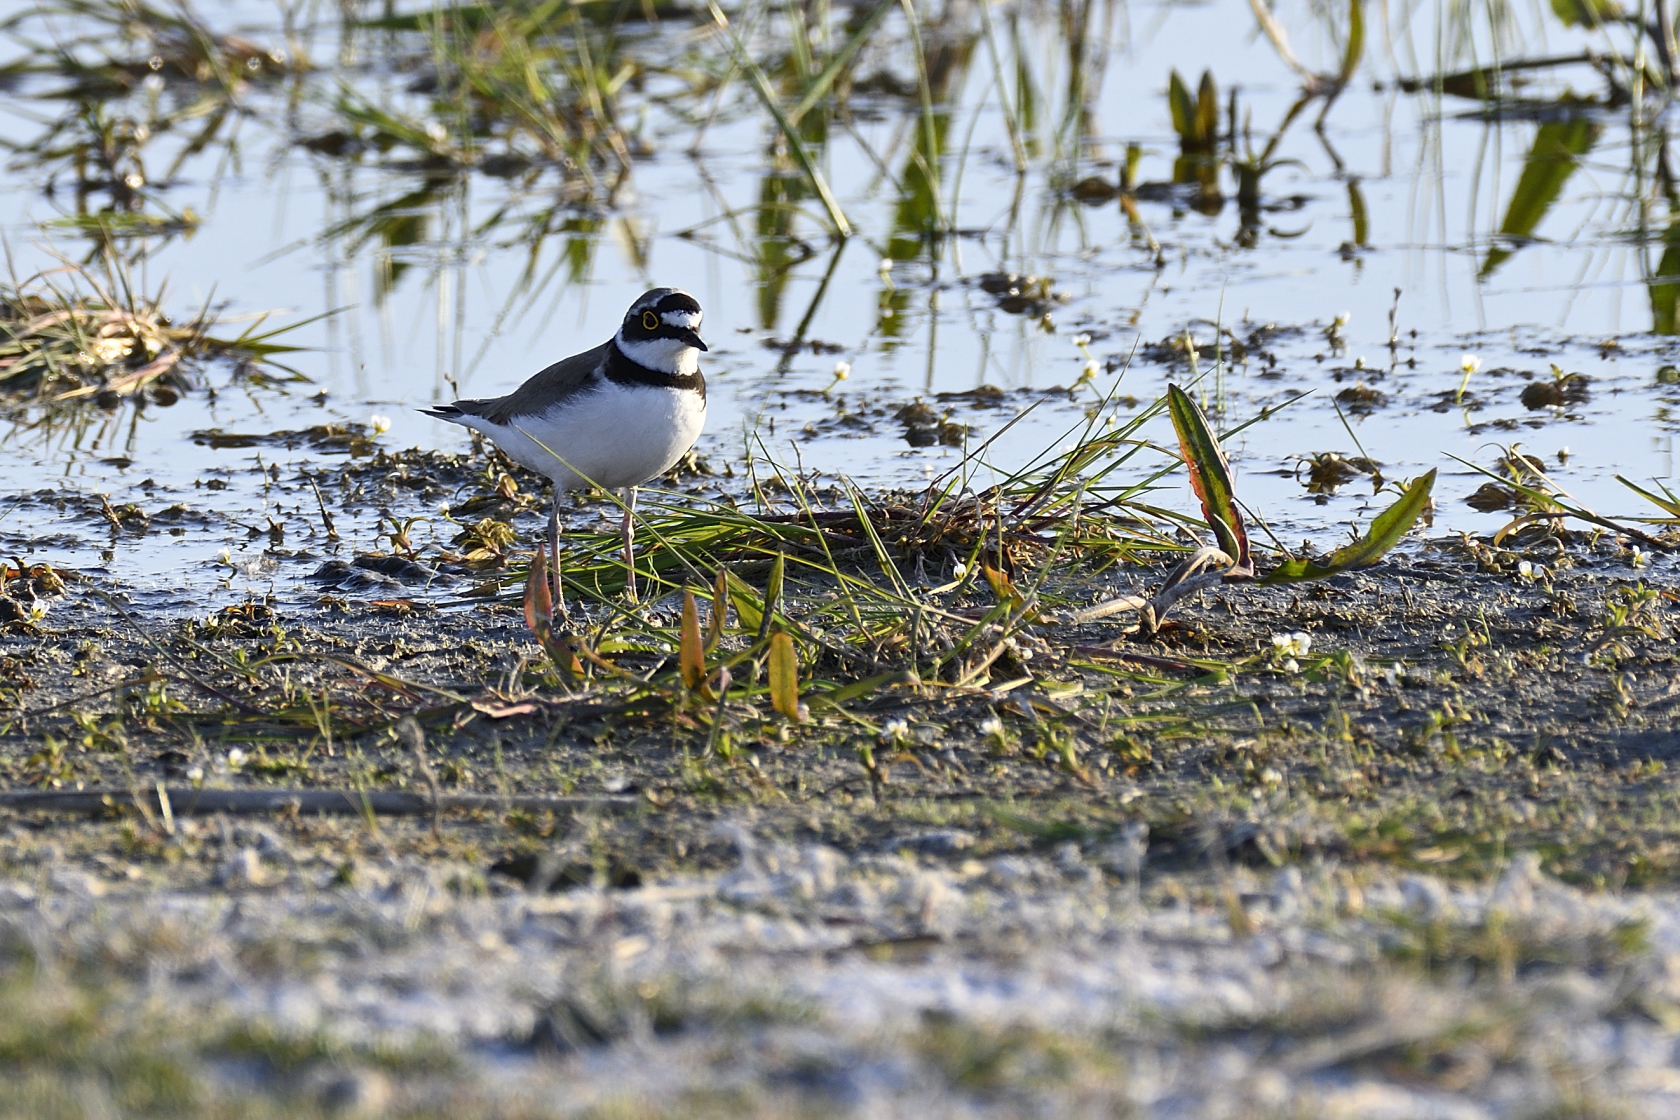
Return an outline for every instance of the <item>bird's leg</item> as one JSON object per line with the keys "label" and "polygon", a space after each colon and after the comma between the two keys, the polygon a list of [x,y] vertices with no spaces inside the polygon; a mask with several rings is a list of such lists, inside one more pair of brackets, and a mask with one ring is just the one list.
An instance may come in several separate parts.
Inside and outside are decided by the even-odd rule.
{"label": "bird's leg", "polygon": [[557,485],[554,489],[548,525],[548,545],[551,555],[552,591],[554,608],[559,617],[569,624],[569,613],[566,607],[561,576],[560,557],[560,507],[562,492]]}
{"label": "bird's leg", "polygon": [[637,581],[634,563],[634,515],[636,499],[636,487],[627,487],[621,492],[624,506],[622,526],[623,548],[623,557],[626,568],[626,589],[629,600],[633,602],[637,600]]}

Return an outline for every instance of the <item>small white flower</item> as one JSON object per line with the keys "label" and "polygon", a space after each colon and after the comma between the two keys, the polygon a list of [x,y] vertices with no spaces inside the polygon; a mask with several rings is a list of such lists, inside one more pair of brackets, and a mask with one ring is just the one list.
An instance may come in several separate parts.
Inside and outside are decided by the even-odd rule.
{"label": "small white flower", "polygon": [[899,742],[909,737],[910,729],[906,719],[896,718],[887,721],[884,725],[881,732],[881,741],[889,744]]}
{"label": "small white flower", "polygon": [[844,380],[848,378],[852,368],[850,363],[843,360],[836,362],[834,369],[834,376],[836,380]]}
{"label": "small white flower", "polygon": [[1340,328],[1346,327],[1351,322],[1351,313],[1347,311],[1343,311],[1336,316],[1334,320],[1335,327]]}
{"label": "small white flower", "polygon": [[241,768],[247,759],[246,752],[238,748],[233,748],[228,751],[226,757],[226,764],[230,770],[236,770]]}
{"label": "small white flower", "polygon": [[375,437],[383,435],[390,430],[392,422],[390,417],[374,413],[369,420],[369,426],[372,433]]}
{"label": "small white flower", "polygon": [[990,715],[980,722],[979,729],[982,735],[989,737],[999,737],[1003,734],[1004,726],[1000,718],[995,715]]}
{"label": "small white flower", "polygon": [[961,562],[957,562],[953,568],[953,578],[959,580],[965,579],[968,574],[968,569],[967,565]]}
{"label": "small white flower", "polygon": [[41,621],[46,617],[47,611],[47,607],[45,603],[38,599],[31,602],[27,612],[27,622],[32,623],[37,623]]}
{"label": "small white flower", "polygon": [[1312,641],[1311,635],[1302,631],[1273,634],[1271,640],[1275,652],[1280,655],[1292,657],[1305,656],[1310,652]]}
{"label": "small white flower", "polygon": [[425,130],[426,136],[435,143],[441,144],[448,138],[448,132],[444,125],[439,122],[434,121],[427,124]]}
{"label": "small white flower", "polygon": [[1650,554],[1645,552],[1635,545],[1632,549],[1631,563],[1633,567],[1638,568],[1644,567],[1648,565],[1650,561]]}
{"label": "small white flower", "polygon": [[895,263],[890,257],[884,257],[880,259],[878,266],[878,272],[884,277],[893,270]]}
{"label": "small white flower", "polygon": [[186,776],[189,781],[194,783],[201,782],[204,777],[204,769],[200,766],[192,766],[186,772]]}
{"label": "small white flower", "polygon": [[1083,348],[1089,346],[1092,340],[1090,334],[1086,333],[1082,333],[1074,337],[1073,342],[1077,347]]}
{"label": "small white flower", "polygon": [[1093,379],[1101,370],[1101,366],[1095,359],[1086,361],[1082,370],[1081,379]]}
{"label": "small white flower", "polygon": [[1293,674],[1299,672],[1299,664],[1295,658],[1290,658],[1283,663],[1283,669],[1287,672]]}
{"label": "small white flower", "polygon": [[233,563],[230,550],[226,548],[222,548],[217,555],[217,560],[220,564],[233,567]]}
{"label": "small white flower", "polygon": [[1467,375],[1473,374],[1480,370],[1483,363],[1479,356],[1465,352],[1461,356],[1460,369]]}
{"label": "small white flower", "polygon": [[1527,560],[1522,560],[1518,562],[1517,573],[1519,577],[1525,580],[1531,580],[1535,578],[1535,569],[1533,564]]}

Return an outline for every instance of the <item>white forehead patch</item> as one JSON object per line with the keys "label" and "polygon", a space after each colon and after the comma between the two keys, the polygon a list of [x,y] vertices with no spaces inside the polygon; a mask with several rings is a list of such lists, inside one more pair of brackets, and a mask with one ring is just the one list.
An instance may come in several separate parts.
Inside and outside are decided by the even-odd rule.
{"label": "white forehead patch", "polygon": [[664,324],[670,327],[681,329],[698,330],[701,320],[701,314],[697,312],[675,311],[662,313],[661,319]]}

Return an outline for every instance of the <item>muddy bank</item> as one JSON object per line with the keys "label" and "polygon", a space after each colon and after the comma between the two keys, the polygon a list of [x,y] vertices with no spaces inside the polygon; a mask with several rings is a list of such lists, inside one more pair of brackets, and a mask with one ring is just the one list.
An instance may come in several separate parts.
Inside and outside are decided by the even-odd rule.
{"label": "muddy bank", "polygon": [[101,574],[14,563],[5,573],[0,880],[6,1005],[33,1045],[14,1059],[33,1115],[86,1115],[85,1099],[145,1112],[440,1115],[892,1114],[1393,1115],[1665,1114],[1680,1077],[1672,984],[1680,852],[1669,758],[1676,750],[1671,567],[1659,538],[1536,527],[1506,540],[1416,539],[1374,567],[1294,587],[1229,582],[1186,599],[1154,630],[1130,613],[1070,624],[1079,606],[1160,584],[1187,538],[1047,469],[1046,479],[944,501],[755,477],[750,515],[690,464],[689,497],[647,512],[646,580],[660,598],[627,604],[614,533],[580,509],[566,555],[573,618],[561,645],[539,646],[517,595],[535,490],[491,461],[408,453],[351,464],[329,489],[371,504],[416,485],[449,492],[459,538],[422,551],[390,520],[387,550],[318,556],[304,596],[254,598],[207,614],[158,611]]}
{"label": "muddy bank", "polygon": [[[1672,883],[1680,853],[1667,819],[1675,748],[1672,593],[1650,583],[1630,550],[1605,538],[1552,549],[1550,569],[1476,543],[1440,542],[1391,559],[1378,569],[1295,590],[1232,585],[1182,606],[1174,624],[1149,641],[1125,632],[1125,619],[1079,627],[1031,626],[967,685],[891,674],[797,725],[764,708],[726,707],[716,720],[703,701],[629,693],[609,674],[565,685],[552,673],[514,603],[329,591],[313,606],[250,605],[167,626],[142,620],[98,588],[71,582],[45,619],[13,622],[3,639],[5,685],[16,714],[0,737],[0,765],[11,788],[288,787],[457,794],[634,795],[635,805],[591,825],[603,862],[639,877],[716,869],[730,860],[714,822],[746,813],[773,836],[856,851],[890,849],[898,836],[924,827],[965,829],[986,852],[1112,834],[1139,820],[1150,825],[1154,856],[1196,862],[1213,827],[1251,861],[1350,857],[1485,876],[1517,849],[1543,853],[1548,873],[1599,886]],[[479,812],[449,819],[446,837],[478,848],[482,863],[533,853],[570,829],[567,821]],[[649,679],[674,672],[676,650],[625,635],[614,671]],[[1158,570],[1085,575],[1093,596],[1159,577]],[[679,596],[650,605],[644,618],[675,624]],[[54,834],[99,836],[105,826],[41,822]],[[281,685],[261,692],[238,672],[259,665]],[[420,753],[396,726],[405,714],[419,721]]]}

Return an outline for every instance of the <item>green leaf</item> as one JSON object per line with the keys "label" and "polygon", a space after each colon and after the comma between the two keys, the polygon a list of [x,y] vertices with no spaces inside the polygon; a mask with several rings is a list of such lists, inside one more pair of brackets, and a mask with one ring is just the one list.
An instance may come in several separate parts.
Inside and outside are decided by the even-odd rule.
{"label": "green leaf", "polygon": [[771,699],[775,709],[790,720],[798,721],[799,717],[799,693],[797,671],[797,657],[792,637],[785,632],[779,630],[771,637],[768,660],[768,674]]}
{"label": "green leaf", "polygon": [[1428,505],[1436,474],[1433,469],[1411,482],[1396,502],[1376,517],[1363,537],[1352,543],[1336,550],[1324,559],[1296,558],[1287,559],[1263,579],[1262,583],[1285,583],[1320,579],[1373,565],[1404,537]]}
{"label": "green leaf", "polygon": [[1251,569],[1248,543],[1241,513],[1235,502],[1233,475],[1220,443],[1199,406],[1179,386],[1168,384],[1168,408],[1189,473],[1192,487],[1201,502],[1204,517],[1220,548],[1228,554],[1238,569]]}
{"label": "green leaf", "polygon": [[771,621],[780,607],[785,577],[785,554],[778,552],[773,562],[768,578],[760,619],[757,630],[757,641],[763,642],[768,635]]}
{"label": "green leaf", "polygon": [[832,690],[813,694],[808,702],[810,706],[835,706],[870,694],[880,689],[893,686],[913,687],[919,684],[919,679],[914,673],[904,670],[886,672],[863,680],[852,682]]}
{"label": "green leaf", "polygon": [[745,581],[732,573],[726,573],[729,603],[734,607],[742,628],[756,632],[760,626],[764,615],[763,604],[756,594]]}
{"label": "green leaf", "polygon": [[716,649],[718,643],[721,639],[726,619],[729,598],[727,572],[720,566],[716,576],[705,642],[705,651],[710,652]]}

